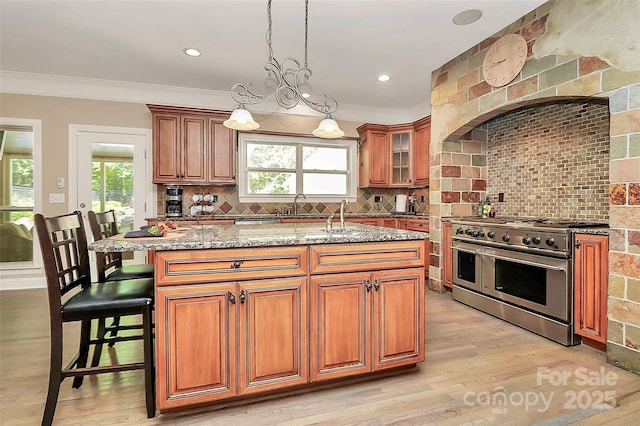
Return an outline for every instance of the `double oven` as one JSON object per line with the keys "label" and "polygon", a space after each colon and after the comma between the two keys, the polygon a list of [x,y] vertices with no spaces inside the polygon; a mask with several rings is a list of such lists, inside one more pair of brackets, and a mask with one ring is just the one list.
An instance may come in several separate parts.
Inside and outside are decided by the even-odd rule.
{"label": "double oven", "polygon": [[529,219],[504,219],[496,220],[486,219],[481,221],[465,220],[452,222],[453,276],[453,299],[495,316],[567,346],[580,344],[580,337],[574,334],[573,313],[573,293],[571,235],[570,228],[580,226],[589,227],[595,224]]}

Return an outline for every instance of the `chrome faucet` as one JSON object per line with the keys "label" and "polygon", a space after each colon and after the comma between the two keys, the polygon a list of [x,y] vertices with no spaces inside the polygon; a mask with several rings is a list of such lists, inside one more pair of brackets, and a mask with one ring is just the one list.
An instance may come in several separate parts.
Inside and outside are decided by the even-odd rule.
{"label": "chrome faucet", "polygon": [[326,221],[326,231],[328,232],[332,232],[333,228],[332,220],[333,220],[334,215],[332,214],[330,214]]}
{"label": "chrome faucet", "polygon": [[344,209],[346,204],[347,206],[348,202],[348,198],[347,200],[346,198],[342,200],[340,207],[340,225],[341,229],[344,229]]}
{"label": "chrome faucet", "polygon": [[293,215],[296,216],[297,216],[297,200],[299,196],[301,196],[305,199],[307,199],[306,195],[300,193],[295,195],[293,203]]}

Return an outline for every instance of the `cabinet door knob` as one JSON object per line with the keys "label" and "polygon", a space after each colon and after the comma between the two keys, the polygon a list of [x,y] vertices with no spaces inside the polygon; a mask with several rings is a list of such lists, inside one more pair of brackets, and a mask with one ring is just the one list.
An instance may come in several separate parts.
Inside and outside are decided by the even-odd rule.
{"label": "cabinet door knob", "polygon": [[574,245],[575,245],[575,248],[580,248],[581,244],[579,241],[576,241]]}
{"label": "cabinet door knob", "polygon": [[240,303],[243,304],[245,303],[246,299],[246,295],[245,290],[242,290],[240,294]]}
{"label": "cabinet door knob", "polygon": [[371,290],[372,286],[369,280],[365,280],[365,287],[367,292],[369,292]]}
{"label": "cabinet door knob", "polygon": [[380,284],[379,280],[377,279],[375,280],[374,281],[374,288],[377,292],[379,290]]}
{"label": "cabinet door knob", "polygon": [[236,269],[240,268],[243,262],[243,260],[236,260],[231,264],[230,269]]}
{"label": "cabinet door knob", "polygon": [[234,295],[229,291],[227,293],[228,299],[230,303],[234,304],[236,303],[236,299]]}

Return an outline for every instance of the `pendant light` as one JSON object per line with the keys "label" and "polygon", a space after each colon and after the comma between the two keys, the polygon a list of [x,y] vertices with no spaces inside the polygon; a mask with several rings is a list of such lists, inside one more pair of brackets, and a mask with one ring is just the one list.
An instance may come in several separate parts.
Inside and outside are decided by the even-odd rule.
{"label": "pendant light", "polygon": [[338,102],[335,98],[324,95],[323,101],[316,102],[303,95],[299,85],[305,82],[312,74],[307,61],[308,27],[308,0],[305,0],[305,28],[304,51],[304,63],[302,67],[297,59],[290,57],[285,58],[281,64],[273,57],[272,42],[272,29],[271,6],[272,0],[267,0],[268,29],[266,36],[269,56],[264,68],[268,71],[269,76],[276,79],[278,84],[273,93],[266,95],[255,94],[250,89],[250,84],[238,83],[231,88],[231,96],[239,105],[233,112],[230,118],[223,123],[226,127],[238,130],[253,130],[260,128],[244,105],[256,105],[274,96],[276,103],[284,108],[289,109],[297,105],[301,101],[310,108],[327,116],[312,133],[316,136],[322,138],[338,138],[345,135],[331,115],[337,111]]}

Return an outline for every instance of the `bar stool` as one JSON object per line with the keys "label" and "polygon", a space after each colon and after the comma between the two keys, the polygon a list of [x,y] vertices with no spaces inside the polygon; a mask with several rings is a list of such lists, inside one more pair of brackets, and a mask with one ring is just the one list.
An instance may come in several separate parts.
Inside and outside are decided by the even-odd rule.
{"label": "bar stool", "polygon": [[[154,278],[154,268],[153,264],[130,264],[124,265],[121,252],[95,252],[96,258],[97,276],[98,282],[106,282],[126,279],[147,278]],[[94,241],[96,241],[113,236],[118,234],[117,219],[114,209],[103,212],[88,211],[88,220]],[[119,331],[135,329],[140,327],[137,325],[120,325],[120,317],[114,317],[110,325],[106,325],[107,319],[103,318],[98,321],[98,334],[99,338],[105,336],[108,332],[111,337],[116,337]],[[96,347],[93,357],[92,365],[97,367],[101,354],[101,347]],[[109,347],[112,347],[116,342],[109,342]]]}
{"label": "bar stool", "polygon": [[[73,388],[80,388],[85,375],[115,372],[140,369],[144,369],[147,417],[155,417],[155,389],[152,317],[154,286],[151,278],[92,283],[86,235],[81,213],[77,211],[69,214],[47,218],[40,214],[35,214],[35,225],[42,254],[48,292],[51,337],[50,346],[51,357],[48,392],[42,421],[42,425],[52,425],[61,383],[66,377],[74,377]],[[144,362],[86,367],[90,346],[100,347],[105,343],[139,339],[143,341]],[[91,320],[135,315],[142,316],[142,335],[107,338],[103,335],[91,340]],[[67,322],[81,322],[80,344],[78,353],[66,367],[62,367],[63,349],[63,324]]]}

